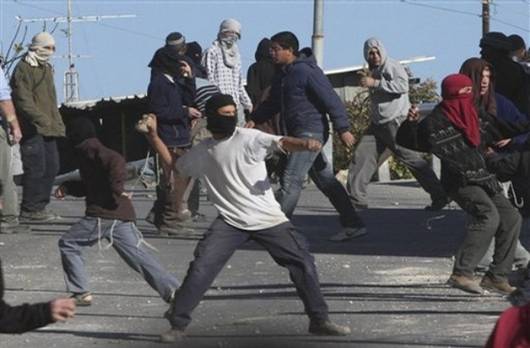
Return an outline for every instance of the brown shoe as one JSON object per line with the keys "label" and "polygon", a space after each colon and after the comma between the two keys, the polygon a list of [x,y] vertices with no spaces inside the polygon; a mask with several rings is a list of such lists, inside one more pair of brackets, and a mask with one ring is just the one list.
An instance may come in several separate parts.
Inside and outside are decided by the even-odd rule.
{"label": "brown shoe", "polygon": [[483,290],[477,281],[470,277],[464,276],[462,275],[452,274],[446,283],[450,286],[470,293],[477,294],[483,294]]}
{"label": "brown shoe", "polygon": [[496,280],[492,279],[492,277],[488,275],[485,275],[480,283],[480,286],[484,289],[489,291],[498,293],[504,295],[508,295],[514,291],[517,289],[513,287],[508,283],[507,279],[501,280]]}

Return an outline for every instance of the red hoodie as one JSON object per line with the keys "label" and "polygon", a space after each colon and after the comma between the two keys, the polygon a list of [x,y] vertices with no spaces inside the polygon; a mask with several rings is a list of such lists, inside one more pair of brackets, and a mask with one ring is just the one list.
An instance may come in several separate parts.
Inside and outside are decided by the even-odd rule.
{"label": "red hoodie", "polygon": [[512,307],[504,311],[499,318],[494,329],[490,336],[485,348],[530,348],[530,303],[522,307]]}

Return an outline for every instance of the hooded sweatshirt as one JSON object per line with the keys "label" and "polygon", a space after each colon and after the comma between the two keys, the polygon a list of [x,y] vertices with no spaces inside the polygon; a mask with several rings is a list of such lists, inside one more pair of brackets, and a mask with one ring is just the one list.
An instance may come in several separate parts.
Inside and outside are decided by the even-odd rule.
{"label": "hooded sweatshirt", "polygon": [[78,197],[85,196],[86,204],[86,216],[125,221],[135,221],[136,219],[134,208],[130,199],[122,195],[125,191],[125,182],[127,178],[126,162],[122,156],[116,152],[106,147],[96,138],[90,138],[85,140],[75,147],[78,154],[79,168],[82,181],[69,181],[62,184],[65,186],[67,194]]}
{"label": "hooded sweatshirt", "polygon": [[247,83],[246,88],[253,104],[256,105],[261,102],[265,91],[272,83],[276,68],[271,59],[269,51],[270,47],[270,40],[264,37],[260,42],[255,53],[256,62],[249,67],[247,74]]}
{"label": "hooded sweatshirt", "polygon": [[282,134],[292,136],[301,136],[306,132],[322,134],[325,141],[328,134],[328,122],[326,114],[328,114],[333,124],[334,130],[340,133],[349,130],[350,125],[346,110],[344,105],[334,90],[329,80],[318,66],[313,56],[306,58],[299,58],[282,68],[275,76],[272,83],[270,95],[251,116],[252,120],[258,124],[268,121],[273,115],[280,113]]}
{"label": "hooded sweatshirt", "polygon": [[379,81],[374,88],[370,88],[372,111],[372,122],[375,124],[383,124],[396,119],[400,119],[405,117],[410,107],[409,94],[409,85],[408,83],[409,77],[405,69],[399,62],[394,60],[387,56],[387,53],[381,41],[375,38],[369,38],[364,45],[364,57],[368,62],[368,53],[371,48],[378,48],[381,58],[381,65],[374,67],[370,67],[372,77]]}

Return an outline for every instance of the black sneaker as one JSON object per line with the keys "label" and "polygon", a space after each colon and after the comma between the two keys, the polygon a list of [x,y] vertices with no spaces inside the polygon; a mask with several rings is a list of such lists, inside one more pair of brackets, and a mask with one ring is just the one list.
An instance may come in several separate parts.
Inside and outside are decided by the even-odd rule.
{"label": "black sneaker", "polygon": [[186,335],[184,330],[179,329],[175,328],[172,328],[167,331],[161,334],[160,337],[160,341],[163,343],[173,343],[182,341]]}
{"label": "black sneaker", "polygon": [[334,323],[329,320],[319,321],[313,319],[310,323],[309,330],[308,330],[311,334],[323,336],[345,336],[350,334],[351,330],[348,326],[344,326],[340,325]]}

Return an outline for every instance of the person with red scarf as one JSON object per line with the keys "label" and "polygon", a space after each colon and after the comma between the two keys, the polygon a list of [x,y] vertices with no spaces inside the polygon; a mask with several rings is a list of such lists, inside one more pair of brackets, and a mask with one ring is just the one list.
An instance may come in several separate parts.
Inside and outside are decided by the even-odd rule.
{"label": "person with red scarf", "polygon": [[[515,196],[512,202],[519,210],[523,217],[528,217],[530,213],[530,186],[528,179],[530,172],[530,151],[528,151],[526,142],[528,137],[528,133],[511,138],[500,140],[487,152],[486,163],[490,171],[494,173],[501,182],[511,181]],[[474,102],[482,107],[491,115],[508,122],[515,123],[528,121],[527,115],[522,114],[510,100],[501,94],[495,91],[495,75],[493,66],[483,59],[477,58],[469,58],[461,66],[460,73],[470,77],[473,83],[473,94]],[[515,253],[513,267],[517,269],[526,269],[530,259],[530,254],[519,241]],[[486,270],[493,259],[494,241],[492,241],[486,253],[479,264],[479,270]],[[520,206],[521,201],[525,204]]]}
{"label": "person with red scarf", "polygon": [[[481,294],[486,290],[508,295],[515,289],[508,284],[506,276],[510,272],[521,225],[521,216],[504,196],[496,177],[488,170],[484,156],[485,149],[499,141],[528,131],[530,124],[511,124],[494,117],[474,103],[472,81],[468,76],[461,74],[454,74],[446,77],[442,83],[442,100],[427,117],[421,120],[414,113],[409,113],[408,118],[399,129],[397,136],[398,144],[417,151],[430,152],[440,158],[442,164],[441,175],[441,182],[448,195],[470,216],[466,235],[456,255],[452,273],[448,281],[449,285],[474,294]],[[475,268],[487,249],[489,244],[495,236],[495,251],[493,263],[480,282],[473,278]]]}
{"label": "person with red scarf", "polygon": [[527,305],[522,307],[512,307],[504,311],[499,318],[484,348],[530,348],[530,304]]}

